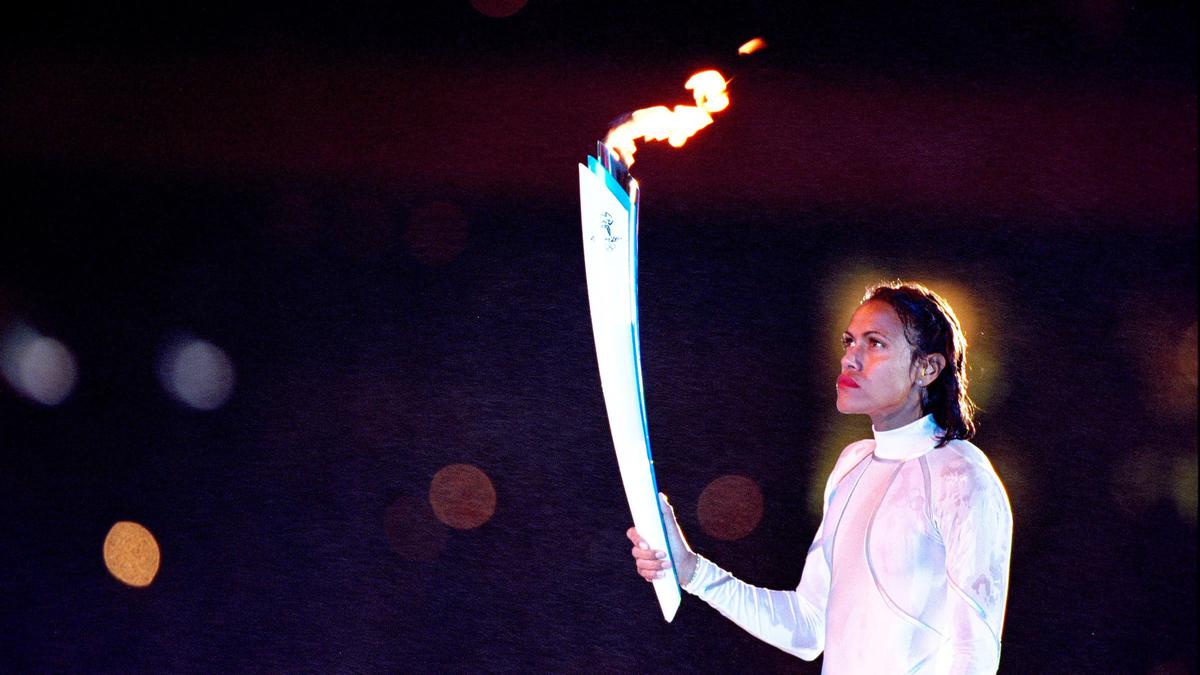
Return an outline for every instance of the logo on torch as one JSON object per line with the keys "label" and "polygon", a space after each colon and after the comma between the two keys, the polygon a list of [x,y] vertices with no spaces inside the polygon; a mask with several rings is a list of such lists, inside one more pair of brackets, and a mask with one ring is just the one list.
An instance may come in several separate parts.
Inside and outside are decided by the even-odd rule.
{"label": "logo on torch", "polygon": [[[604,229],[606,233],[604,240],[606,243],[606,249],[610,251],[615,249],[616,242],[620,241],[621,237],[612,235],[612,226],[614,222],[613,216],[606,211],[601,214],[601,225]],[[596,238],[593,235],[592,239]]]}

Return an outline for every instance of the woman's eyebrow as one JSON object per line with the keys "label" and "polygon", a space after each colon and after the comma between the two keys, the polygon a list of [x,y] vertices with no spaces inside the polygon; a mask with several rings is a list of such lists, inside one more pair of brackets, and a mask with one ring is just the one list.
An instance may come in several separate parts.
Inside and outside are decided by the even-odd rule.
{"label": "woman's eyebrow", "polygon": [[[874,329],[873,329],[862,332],[861,337],[876,336],[888,339],[892,339],[887,333]],[[843,331],[843,337],[847,337],[854,338],[854,335],[849,331]]]}

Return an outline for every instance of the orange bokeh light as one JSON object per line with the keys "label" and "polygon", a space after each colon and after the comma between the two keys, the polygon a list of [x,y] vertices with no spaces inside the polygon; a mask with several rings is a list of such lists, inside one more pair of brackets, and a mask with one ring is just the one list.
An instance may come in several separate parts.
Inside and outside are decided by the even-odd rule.
{"label": "orange bokeh light", "polygon": [[737,475],[725,475],[714,480],[705,487],[700,496],[697,508],[698,519],[705,532],[714,538],[728,541],[737,540],[750,534],[758,525],[762,518],[764,501],[761,490],[755,481],[745,476]]}
{"label": "orange bokeh light", "polygon": [[429,500],[436,516],[445,525],[458,529],[473,529],[486,523],[494,514],[496,506],[496,493],[490,478],[481,470],[470,464],[451,464],[439,470],[432,479],[429,494]]}
{"label": "orange bokeh light", "polygon": [[150,585],[158,572],[160,564],[160,549],[154,537],[144,526],[134,522],[119,521],[111,527],[103,543],[103,558],[108,571],[119,581],[133,587],[145,587]]}

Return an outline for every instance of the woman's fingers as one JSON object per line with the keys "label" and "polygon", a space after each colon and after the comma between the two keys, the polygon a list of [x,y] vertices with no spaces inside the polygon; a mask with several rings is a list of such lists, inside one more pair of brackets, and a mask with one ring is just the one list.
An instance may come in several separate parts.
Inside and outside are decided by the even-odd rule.
{"label": "woman's fingers", "polygon": [[664,553],[650,549],[648,544],[637,532],[635,528],[630,528],[627,532],[627,536],[634,545],[631,551],[632,557],[643,559],[652,559],[665,557]]}
{"label": "woman's fingers", "polygon": [[668,559],[638,559],[636,562],[636,570],[639,575],[648,580],[653,580],[658,578],[662,578],[666,570],[670,568],[671,564]]}
{"label": "woman's fingers", "polygon": [[634,545],[631,549],[631,554],[635,561],[637,573],[645,579],[651,581],[662,577],[664,571],[671,567],[671,563],[665,551],[658,551],[650,549],[644,539],[637,533],[636,529],[631,527],[627,532],[627,536]]}
{"label": "woman's fingers", "polygon": [[643,538],[638,533],[635,527],[630,527],[627,531],[627,536],[634,545],[644,548],[648,548],[648,546]]}
{"label": "woman's fingers", "polygon": [[630,550],[632,555],[635,559],[635,563],[640,567],[647,567],[664,568],[663,562],[669,567],[670,562],[666,553],[661,551],[643,550],[636,547]]}

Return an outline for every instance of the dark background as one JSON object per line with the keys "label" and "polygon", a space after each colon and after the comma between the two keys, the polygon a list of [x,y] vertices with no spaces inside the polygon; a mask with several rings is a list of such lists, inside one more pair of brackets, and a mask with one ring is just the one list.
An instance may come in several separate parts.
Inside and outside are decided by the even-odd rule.
{"label": "dark background", "polygon": [[[531,2],[504,18],[505,2],[320,5],[109,5],[54,3],[14,10],[0,25],[0,349],[23,327],[57,339],[73,354],[79,376],[66,399],[49,406],[0,381],[0,488],[3,492],[0,669],[19,671],[819,671],[745,634],[690,596],[669,626],[633,571],[624,534],[628,522],[595,367],[582,264],[575,169],[618,114],[643,106],[689,102],[681,84],[692,71],[715,66],[731,78],[732,106],[681,150],[643,143],[634,171],[643,185],[640,281],[644,383],[658,475],[695,547],[753,584],[793,587],[817,522],[824,477],[842,445],[870,433],[869,422],[833,411],[838,334],[866,283],[900,276],[925,281],[951,298],[972,340],[982,446],[1009,488],[1015,528],[1002,672],[1196,672],[1196,50],[1192,2],[733,3]],[[223,349],[237,373],[230,399],[210,412],[182,405],[160,385],[155,365],[178,334],[195,335]],[[477,528],[446,528],[428,502],[433,475],[451,463],[477,466],[495,486],[495,513]],[[128,519],[155,535],[163,563],[151,586],[127,587],[107,572],[101,548],[110,526]],[[705,487],[729,474],[751,479],[762,497],[761,519],[752,492],[704,502]],[[721,539],[721,517],[756,526],[738,539]],[[761,34],[769,49],[739,59],[736,46]]]}

